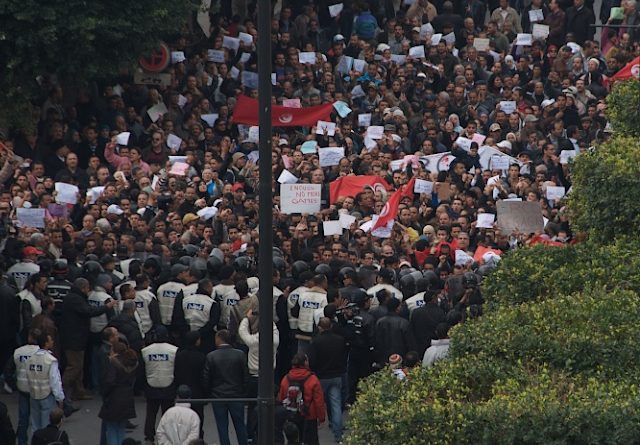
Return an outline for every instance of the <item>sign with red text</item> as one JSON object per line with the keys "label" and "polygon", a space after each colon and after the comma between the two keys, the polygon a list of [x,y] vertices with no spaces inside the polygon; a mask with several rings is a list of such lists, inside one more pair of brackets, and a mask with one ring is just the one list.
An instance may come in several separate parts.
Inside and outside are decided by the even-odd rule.
{"label": "sign with red text", "polygon": [[319,212],[321,207],[321,184],[280,184],[281,212],[285,214],[302,213],[313,214]]}

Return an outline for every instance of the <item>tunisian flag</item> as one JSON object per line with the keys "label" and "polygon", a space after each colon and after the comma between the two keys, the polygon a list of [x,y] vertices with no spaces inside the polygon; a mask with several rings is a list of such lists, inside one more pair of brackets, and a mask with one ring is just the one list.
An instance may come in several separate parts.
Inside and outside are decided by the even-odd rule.
{"label": "tunisian flag", "polygon": [[[306,126],[315,126],[318,120],[328,121],[333,108],[333,103],[323,104],[324,105],[302,108],[294,108],[272,105],[272,126],[277,127]],[[253,99],[246,96],[239,96],[236,103],[233,114],[233,122],[237,124],[242,124],[255,126],[259,124],[259,109],[258,100]]]}
{"label": "tunisian flag", "polygon": [[333,204],[342,196],[347,196],[354,197],[363,190],[364,186],[371,186],[375,191],[377,187],[382,187],[386,190],[390,190],[390,186],[382,177],[373,175],[363,175],[359,176],[349,175],[347,176],[343,176],[330,183],[330,203]]}
{"label": "tunisian flag", "polygon": [[403,197],[408,197],[412,198],[414,193],[415,177],[413,177],[408,183],[393,193],[381,211],[375,223],[371,228],[372,231],[380,227],[385,227],[388,223],[396,218],[398,211],[399,204]]}
{"label": "tunisian flag", "polygon": [[613,75],[611,78],[607,79],[606,84],[612,85],[615,81],[620,80],[624,80],[628,79],[633,78],[640,80],[640,56],[630,62],[624,67]]}

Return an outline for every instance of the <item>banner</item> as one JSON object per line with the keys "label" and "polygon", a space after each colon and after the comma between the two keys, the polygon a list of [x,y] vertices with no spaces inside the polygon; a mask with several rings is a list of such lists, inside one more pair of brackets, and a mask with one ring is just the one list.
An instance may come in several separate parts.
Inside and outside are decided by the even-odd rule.
{"label": "banner", "polygon": [[330,183],[330,203],[333,204],[341,197],[354,197],[359,193],[363,191],[364,187],[369,186],[373,188],[375,192],[378,187],[388,191],[391,187],[382,177],[373,175],[363,175],[361,176],[349,175],[347,176],[343,176]]}
{"label": "banner", "polygon": [[[295,108],[272,105],[272,126],[277,127],[306,126],[310,127],[315,125],[319,121],[328,121],[334,108],[332,102],[318,106],[302,108]],[[254,125],[259,125],[259,120],[258,101],[246,96],[239,96],[237,100],[233,115],[233,122],[237,124]]]}
{"label": "banner", "polygon": [[285,214],[300,213],[314,214],[319,212],[321,207],[321,184],[280,184],[280,202],[281,212]]}

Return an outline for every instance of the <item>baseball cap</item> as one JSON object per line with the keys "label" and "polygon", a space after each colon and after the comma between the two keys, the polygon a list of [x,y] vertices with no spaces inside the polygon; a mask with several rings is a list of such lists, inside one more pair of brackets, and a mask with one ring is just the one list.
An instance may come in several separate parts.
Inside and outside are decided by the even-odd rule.
{"label": "baseball cap", "polygon": [[108,206],[107,211],[108,214],[122,215],[124,212],[124,210],[122,208],[115,204],[112,204]]}
{"label": "baseball cap", "polygon": [[500,124],[496,123],[495,123],[490,126],[489,131],[500,131],[501,129],[501,128]]}
{"label": "baseball cap", "polygon": [[524,120],[525,123],[532,122],[538,122],[539,119],[534,115],[529,114],[529,115],[526,116]]}
{"label": "baseball cap", "polygon": [[31,246],[28,246],[23,249],[23,256],[32,256],[43,255],[43,252],[35,247]]}
{"label": "baseball cap", "polygon": [[512,145],[511,142],[505,140],[500,142],[497,145],[498,147],[510,150],[512,149]]}
{"label": "baseball cap", "polygon": [[419,34],[421,30],[420,27],[413,27],[412,30],[414,32],[418,32]]}
{"label": "baseball cap", "polygon": [[341,34],[336,34],[333,38],[333,42],[335,43],[339,42],[343,42],[345,39],[345,37]]}
{"label": "baseball cap", "polygon": [[235,192],[239,190],[244,190],[244,185],[242,183],[236,182],[238,183],[234,183],[234,185],[232,187],[232,191]]}
{"label": "baseball cap", "polygon": [[196,214],[192,213],[188,213],[183,217],[182,221],[184,225],[191,223],[191,222],[199,220],[199,218]]}

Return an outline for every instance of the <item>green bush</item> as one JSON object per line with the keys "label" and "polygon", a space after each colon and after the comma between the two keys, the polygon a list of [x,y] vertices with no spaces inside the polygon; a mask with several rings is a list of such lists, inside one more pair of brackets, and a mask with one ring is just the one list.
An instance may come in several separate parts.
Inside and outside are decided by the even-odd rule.
{"label": "green bush", "polygon": [[640,353],[639,331],[637,324],[637,315],[640,309],[640,301],[636,293],[630,291],[616,290],[608,292],[603,289],[599,291],[593,291],[510,307],[505,307],[487,314],[481,318],[456,327],[449,355],[455,358],[462,358],[479,354],[489,360],[506,360],[509,364],[526,360],[568,373],[596,374],[610,378],[622,378],[635,367]]}
{"label": "green bush", "polygon": [[640,137],[640,127],[638,124],[640,121],[640,81],[635,79],[630,79],[622,82],[616,82],[611,92],[606,98],[607,104],[606,116],[611,122],[616,134],[626,135]]}
{"label": "green bush", "polygon": [[382,371],[366,381],[367,389],[352,408],[345,443],[349,445],[381,444],[390,445],[454,444],[459,445],[473,444],[503,445],[524,444],[637,444],[640,431],[640,393],[632,380],[614,381],[598,378],[573,377],[541,368],[513,367],[510,377],[495,381],[491,393],[484,399],[468,399],[460,389],[459,380],[451,379],[451,374],[466,374],[466,381],[472,381],[478,366],[488,368],[492,366],[490,361],[478,362],[474,356],[440,363],[428,371],[418,370],[411,373],[408,380],[400,382],[388,371]]}
{"label": "green bush", "polygon": [[[617,136],[590,151],[576,158],[573,168],[573,178],[572,189],[568,199],[571,220],[574,230],[588,232],[590,238],[600,243],[608,243],[621,235],[634,235],[640,225],[640,155],[640,139],[627,136]],[[638,129],[640,120],[636,120],[635,124]]]}
{"label": "green bush", "polygon": [[577,293],[583,290],[609,288],[616,286],[640,292],[640,240],[623,236],[611,244],[600,245],[592,241],[580,243],[562,248],[539,245],[510,252],[505,255],[498,268],[483,281],[483,293],[490,309],[502,305],[510,305]]}

